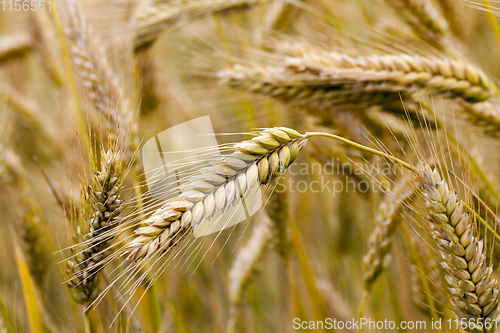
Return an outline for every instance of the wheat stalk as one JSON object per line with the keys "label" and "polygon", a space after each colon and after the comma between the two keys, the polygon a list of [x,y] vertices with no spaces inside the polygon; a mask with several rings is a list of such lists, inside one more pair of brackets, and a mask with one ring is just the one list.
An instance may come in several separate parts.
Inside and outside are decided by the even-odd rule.
{"label": "wheat stalk", "polygon": [[139,228],[135,231],[136,237],[132,239],[124,249],[133,261],[137,261],[149,258],[174,246],[196,226],[203,222],[209,221],[213,217],[240,202],[239,198],[244,195],[255,183],[265,185],[285,170],[296,158],[299,151],[307,142],[304,136],[294,130],[283,127],[264,129],[259,135],[248,141],[244,141],[233,146],[235,152],[214,161],[213,166],[203,169],[201,174],[193,177],[188,183],[183,186],[184,190],[178,198],[168,200],[163,206],[144,221],[147,226]]}
{"label": "wheat stalk", "polygon": [[109,245],[113,238],[108,232],[120,223],[119,215],[123,208],[123,202],[119,196],[124,176],[121,165],[123,155],[113,150],[109,150],[101,156],[101,171],[97,171],[93,178],[89,193],[84,193],[85,206],[81,222],[87,224],[88,231],[84,234],[80,227],[77,226],[76,243],[81,242],[79,246],[71,249],[72,255],[68,260],[67,272],[70,277],[68,285],[76,302],[87,305],[97,297],[99,292],[99,273],[103,266],[99,264],[109,255]]}
{"label": "wheat stalk", "polygon": [[[456,193],[450,190],[446,181],[442,179],[437,169],[432,170],[428,164],[423,161],[416,171],[421,183],[421,189],[426,201],[431,236],[435,240],[441,260],[441,265],[445,273],[445,279],[448,285],[449,296],[455,315],[459,318],[473,319],[478,323],[487,319],[494,320],[498,313],[498,290],[497,279],[493,277],[493,267],[488,265],[486,261],[486,251],[483,240],[479,240],[474,222]],[[487,332],[478,327],[477,331],[473,328],[466,330],[470,332]]]}
{"label": "wheat stalk", "polygon": [[13,35],[8,35],[0,38],[0,63],[19,57],[23,55],[31,49],[32,40],[29,34],[20,33]]}
{"label": "wheat stalk", "polygon": [[0,333],[8,333],[8,330],[4,322],[3,318],[0,313]]}
{"label": "wheat stalk", "polygon": [[182,22],[190,22],[207,16],[226,13],[233,11],[246,9],[265,2],[268,0],[194,0],[173,4],[159,3],[149,6],[139,7],[136,17],[137,24],[134,45],[137,52],[148,47],[153,43],[160,33],[169,27]]}
{"label": "wheat stalk", "polygon": [[365,291],[369,292],[377,279],[388,264],[390,258],[389,254],[392,247],[393,237],[401,220],[397,213],[402,204],[409,199],[415,192],[405,179],[404,181],[396,185],[393,192],[388,191],[385,196],[384,200],[380,203],[375,221],[375,226],[368,239],[368,249],[363,259],[364,269],[363,283]]}
{"label": "wheat stalk", "polygon": [[[316,285],[324,297],[326,301],[328,308],[330,312],[337,320],[342,321],[346,321],[353,318],[353,314],[350,308],[349,304],[344,296],[337,286],[331,281],[323,279],[316,279]],[[354,332],[354,330],[345,328],[340,332]]]}
{"label": "wheat stalk", "polygon": [[[230,282],[229,286],[230,316],[228,324],[227,332],[235,332],[238,312],[241,306],[244,294],[253,277],[259,272],[259,264],[267,253],[270,246],[288,262],[290,247],[288,224],[288,194],[285,189],[281,193],[277,191],[273,191],[270,196],[266,208],[267,214],[262,214],[257,225],[253,228],[248,242],[241,248],[236,257],[229,273]],[[280,186],[285,186],[283,180],[281,175],[279,182]]]}
{"label": "wheat stalk", "polygon": [[236,331],[237,315],[242,303],[244,293],[253,278],[259,270],[259,264],[267,252],[273,237],[272,229],[274,222],[267,214],[262,214],[259,219],[259,223],[254,226],[249,241],[241,248],[236,257],[229,273],[229,298],[230,306],[227,333],[232,333]]}

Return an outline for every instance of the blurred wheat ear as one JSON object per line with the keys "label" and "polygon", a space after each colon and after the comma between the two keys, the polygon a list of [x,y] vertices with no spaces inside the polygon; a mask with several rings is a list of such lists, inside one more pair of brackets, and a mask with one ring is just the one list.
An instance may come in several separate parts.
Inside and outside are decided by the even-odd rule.
{"label": "blurred wheat ear", "polygon": [[368,249],[363,259],[364,269],[365,269],[364,278],[364,288],[366,292],[369,292],[379,276],[388,265],[390,258],[389,254],[391,250],[393,241],[393,237],[401,220],[397,213],[401,206],[415,194],[412,185],[408,184],[408,180],[404,179],[398,184],[396,184],[394,190],[388,191],[379,206],[379,210],[375,219],[375,226],[369,237],[368,244]]}
{"label": "blurred wheat ear", "polygon": [[445,34],[447,32],[449,23],[447,21],[443,16],[438,8],[434,6],[433,1],[423,0],[385,0],[398,11],[398,13],[414,30],[422,39],[427,41],[438,48],[442,49],[444,46],[441,39]]}
{"label": "blurred wheat ear", "polygon": [[32,42],[31,38],[28,34],[23,33],[15,35],[8,35],[0,38],[0,64],[9,60],[21,57],[31,50]]}
{"label": "blurred wheat ear", "polygon": [[159,3],[148,6],[140,6],[137,11],[136,17],[137,25],[134,46],[136,52],[140,52],[150,47],[162,32],[168,28],[182,23],[186,23],[196,21],[197,19],[213,15],[226,13],[249,8],[267,2],[267,0],[195,0],[178,4],[173,4]]}
{"label": "blurred wheat ear", "polygon": [[289,104],[304,105],[311,114],[319,114],[334,107],[354,103],[358,109],[379,104],[386,110],[400,116],[405,116],[405,111],[401,102],[401,95],[411,99],[411,94],[418,88],[430,95],[439,95],[465,102],[472,121],[479,126],[484,125],[486,132],[496,135],[500,128],[500,113],[498,108],[485,108],[481,102],[487,101],[496,105],[499,93],[497,85],[479,68],[469,63],[448,58],[414,56],[403,54],[398,55],[366,56],[353,57],[346,54],[324,51],[320,52],[303,50],[300,56],[282,58],[281,65],[249,66],[239,64],[218,73],[222,83],[234,88],[279,99]]}

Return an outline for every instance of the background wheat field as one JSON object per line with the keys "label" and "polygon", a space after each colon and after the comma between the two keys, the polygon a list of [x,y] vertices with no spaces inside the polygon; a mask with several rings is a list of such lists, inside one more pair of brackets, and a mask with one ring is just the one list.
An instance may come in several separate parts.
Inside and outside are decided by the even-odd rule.
{"label": "background wheat field", "polygon": [[[146,0],[138,1],[14,0],[0,2],[0,332],[310,332],[494,332],[500,316],[498,280],[500,261],[500,142],[500,30],[498,1],[476,0]],[[180,131],[164,140],[197,160],[173,159],[177,174],[160,176],[153,191],[144,147],[158,139],[163,131],[208,116],[215,135],[198,147],[188,147],[195,134]],[[262,204],[241,219],[236,213],[254,188]],[[200,227],[220,223],[221,230],[200,235]],[[357,330],[362,320],[372,323]]]}

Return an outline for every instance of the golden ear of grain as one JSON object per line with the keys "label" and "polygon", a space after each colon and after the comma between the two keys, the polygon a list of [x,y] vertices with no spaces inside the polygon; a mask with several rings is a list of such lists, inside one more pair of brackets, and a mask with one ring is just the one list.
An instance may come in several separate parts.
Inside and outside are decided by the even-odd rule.
{"label": "golden ear of grain", "polygon": [[380,104],[384,108],[400,115],[404,114],[400,93],[409,99],[417,87],[431,95],[440,95],[458,100],[473,106],[466,109],[476,124],[488,123],[487,132],[500,132],[500,116],[499,107],[491,108],[477,103],[491,100],[494,104],[499,94],[498,86],[479,68],[466,62],[447,58],[412,56],[406,54],[362,56],[354,57],[342,53],[309,51],[304,50],[301,56],[282,58],[282,65],[256,66],[237,65],[218,73],[222,83],[227,84],[231,87],[279,99],[285,102],[305,106],[309,109],[331,110],[334,106],[354,104],[360,107]]}
{"label": "golden ear of grain", "polygon": [[458,318],[473,319],[477,324],[477,328],[473,326],[467,329],[468,332],[486,332],[490,331],[479,327],[480,322],[484,323],[486,319],[495,320],[498,314],[498,289],[497,280],[493,275],[493,267],[486,262],[486,250],[483,240],[479,240],[474,223],[471,217],[464,207],[456,192],[450,190],[446,181],[442,179],[437,169],[432,170],[427,163],[421,162],[416,173],[421,183],[421,188],[426,201],[430,233],[435,242],[442,260],[441,265],[445,273],[445,279],[448,285],[449,296],[454,312]]}
{"label": "golden ear of grain", "polygon": [[121,170],[122,155],[111,150],[101,156],[102,164],[101,170],[95,173],[89,195],[85,201],[85,209],[82,218],[88,229],[86,235],[82,235],[79,227],[77,231],[81,245],[72,250],[73,255],[67,262],[67,272],[70,278],[68,285],[76,302],[88,305],[99,295],[99,273],[104,267],[103,263],[108,255],[108,248],[113,238],[108,232],[120,223],[119,215],[123,208],[123,202],[119,197],[123,174]]}
{"label": "golden ear of grain", "polygon": [[[221,161],[214,161],[214,167],[204,168],[200,176],[193,177],[193,180],[186,184],[187,191],[183,191],[179,197],[167,201],[162,207],[143,222],[147,226],[139,228],[135,231],[136,237],[129,242],[124,251],[129,253],[133,261],[137,261],[149,258],[168,249],[173,246],[191,231],[193,226],[199,225],[202,221],[206,223],[219,213],[223,212],[233,205],[252,188],[254,184],[266,185],[278,175],[284,172],[297,157],[299,150],[303,148],[307,141],[303,135],[291,129],[281,127],[265,129],[253,139],[234,144],[234,154],[224,155],[222,170],[218,165]],[[220,178],[223,174],[222,182],[204,182],[200,185],[200,180]]]}

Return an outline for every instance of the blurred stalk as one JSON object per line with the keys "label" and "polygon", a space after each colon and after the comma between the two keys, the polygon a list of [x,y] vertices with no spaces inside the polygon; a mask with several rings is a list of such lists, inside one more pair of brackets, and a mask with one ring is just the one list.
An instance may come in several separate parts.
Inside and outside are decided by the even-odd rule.
{"label": "blurred stalk", "polygon": [[14,329],[13,325],[8,312],[2,300],[1,295],[0,294],[0,316],[2,317],[4,325],[5,325],[8,333],[16,333]]}
{"label": "blurred stalk", "polygon": [[314,307],[316,316],[318,320],[322,320],[329,317],[329,313],[327,305],[316,285],[315,281],[316,281],[313,270],[309,261],[306,253],[296,225],[294,222],[291,226],[292,232],[292,236],[291,241],[292,249],[295,253],[300,264],[306,285]]}
{"label": "blurred stalk", "polygon": [[[436,306],[434,298],[432,297],[432,293],[428,278],[425,274],[424,266],[423,265],[419,254],[416,250],[414,246],[409,232],[405,224],[400,224],[400,229],[407,242],[409,243],[410,252],[416,266],[417,266],[419,278],[422,284],[423,290],[426,297],[431,315],[431,318],[439,318],[436,310]],[[442,332],[441,328],[436,330],[441,333]]]}
{"label": "blurred stalk", "polygon": [[140,298],[138,306],[138,309],[142,320],[143,326],[142,328],[144,333],[154,333],[159,331],[161,324],[161,308],[156,291],[154,286],[147,288],[141,284],[138,288],[136,293]]}
{"label": "blurred stalk", "polygon": [[10,229],[14,247],[14,255],[21,284],[23,292],[28,322],[32,333],[42,333],[43,331],[40,311],[38,305],[37,297],[34,283],[22,251],[17,241],[12,225]]}
{"label": "blurred stalk", "polygon": [[493,29],[498,42],[500,47],[500,26],[493,11],[491,6],[489,2],[489,0],[483,0],[483,2],[485,5],[487,13]]}

